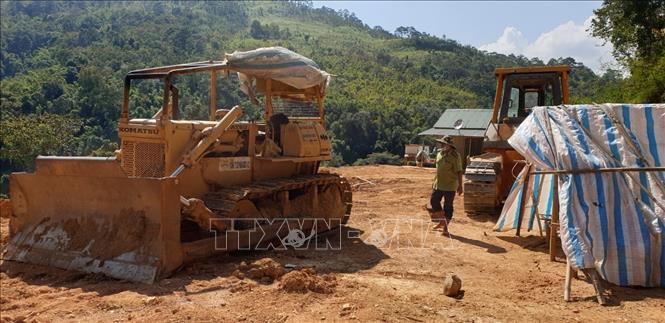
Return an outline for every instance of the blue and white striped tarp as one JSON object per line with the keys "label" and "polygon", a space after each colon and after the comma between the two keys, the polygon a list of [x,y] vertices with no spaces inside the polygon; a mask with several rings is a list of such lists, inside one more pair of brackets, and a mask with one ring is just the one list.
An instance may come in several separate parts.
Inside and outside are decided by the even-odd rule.
{"label": "blue and white striped tarp", "polygon": [[[579,268],[595,268],[605,280],[620,285],[658,286],[665,287],[665,172],[599,172],[576,174],[559,174],[560,234],[564,251],[573,266]],[[641,105],[606,104],[602,105],[579,105],[552,107],[537,107],[516,130],[508,142],[537,169],[570,171],[625,167],[661,167],[665,165],[665,104]]]}
{"label": "blue and white striped tarp", "polygon": [[[554,177],[552,174],[532,174],[525,188],[524,181],[528,167],[524,167],[516,179],[505,202],[501,215],[494,228],[495,231],[507,231],[514,230],[526,223],[526,231],[538,230],[541,235],[548,229],[544,220],[550,219],[553,211]],[[519,213],[522,207],[524,207],[522,223],[519,223]],[[524,196],[523,192],[524,189],[528,190]]]}

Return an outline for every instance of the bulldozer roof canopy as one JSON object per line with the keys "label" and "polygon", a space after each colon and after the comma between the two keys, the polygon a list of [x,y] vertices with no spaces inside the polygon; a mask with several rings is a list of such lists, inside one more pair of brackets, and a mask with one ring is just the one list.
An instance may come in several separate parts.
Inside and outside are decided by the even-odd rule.
{"label": "bulldozer roof canopy", "polygon": [[180,74],[189,74],[216,70],[232,72],[237,72],[241,82],[241,90],[253,98],[257,93],[274,95],[289,99],[304,100],[311,100],[319,96],[323,96],[330,79],[330,74],[322,70],[313,60],[282,47],[268,47],[243,52],[237,51],[225,55],[225,61],[205,61],[135,70],[128,73],[126,80],[148,78],[162,78]]}

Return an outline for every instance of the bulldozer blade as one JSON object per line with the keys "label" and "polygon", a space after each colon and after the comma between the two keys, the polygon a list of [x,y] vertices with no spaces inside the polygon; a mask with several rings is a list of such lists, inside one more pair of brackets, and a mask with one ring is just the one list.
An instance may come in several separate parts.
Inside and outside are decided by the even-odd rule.
{"label": "bulldozer blade", "polygon": [[3,261],[16,261],[93,273],[102,273],[111,277],[132,281],[150,283],[170,273],[182,264],[182,255],[180,243],[180,203],[176,188],[176,180],[172,178],[133,178],[86,174],[77,176],[47,173],[41,175],[39,171],[35,174],[12,174],[10,180],[10,190],[12,205],[12,215],[10,223],[10,241],[2,254]]}

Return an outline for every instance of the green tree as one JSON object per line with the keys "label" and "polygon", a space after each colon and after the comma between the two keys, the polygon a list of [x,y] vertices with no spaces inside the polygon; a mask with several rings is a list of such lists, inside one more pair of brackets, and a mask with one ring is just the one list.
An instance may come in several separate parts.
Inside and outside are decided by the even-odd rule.
{"label": "green tree", "polygon": [[250,27],[250,34],[253,38],[258,39],[262,39],[266,38],[265,35],[265,30],[264,32],[263,27],[261,24],[258,20],[253,20]]}
{"label": "green tree", "polygon": [[75,146],[75,136],[80,130],[82,122],[76,118],[47,114],[41,115],[32,115],[20,116],[0,121],[0,159],[8,161],[12,169],[34,170],[34,158],[38,155],[73,155]]}
{"label": "green tree", "polygon": [[631,101],[642,102],[665,102],[665,1],[659,0],[626,1],[618,0],[605,0],[600,8],[594,11],[596,15],[592,22],[592,34],[612,43],[614,47],[613,53],[616,59],[630,69],[631,77],[625,84],[631,95]]}
{"label": "green tree", "polygon": [[614,47],[614,54],[616,58],[621,60],[644,59],[649,59],[663,56],[665,48],[665,0],[644,0],[636,1],[614,0],[605,0],[600,8],[594,11],[596,16],[592,21],[592,34],[596,36],[611,42]]}

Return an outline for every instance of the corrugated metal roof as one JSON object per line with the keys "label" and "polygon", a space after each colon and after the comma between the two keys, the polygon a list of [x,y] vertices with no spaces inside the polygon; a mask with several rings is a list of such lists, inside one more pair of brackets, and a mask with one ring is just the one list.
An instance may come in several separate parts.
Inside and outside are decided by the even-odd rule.
{"label": "corrugated metal roof", "polygon": [[[435,124],[433,128],[420,133],[419,135],[433,135],[440,136],[444,135],[478,137],[484,137],[486,129],[492,116],[492,109],[446,109]],[[455,125],[459,120],[461,120],[461,129],[455,129]]]}
{"label": "corrugated metal roof", "polygon": [[451,129],[432,128],[419,133],[420,136],[430,135],[431,136],[442,136],[446,135],[455,136],[478,137],[484,137],[486,131],[485,129],[479,130],[481,129],[459,129],[461,130]]}
{"label": "corrugated metal roof", "polygon": [[463,120],[463,125],[461,129],[486,129],[487,125],[488,125],[492,115],[492,109],[446,109],[435,124],[433,128],[454,128],[454,123],[458,120]]}

